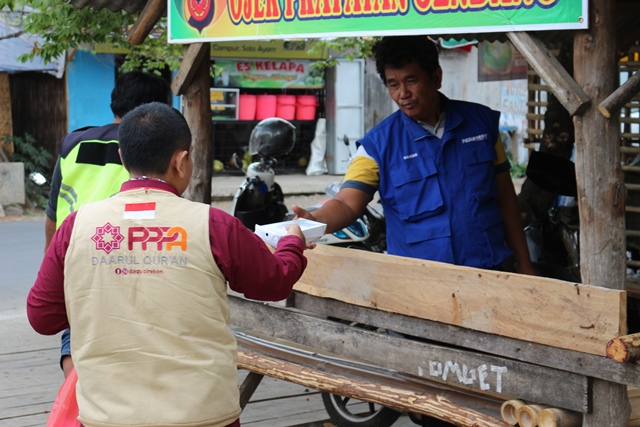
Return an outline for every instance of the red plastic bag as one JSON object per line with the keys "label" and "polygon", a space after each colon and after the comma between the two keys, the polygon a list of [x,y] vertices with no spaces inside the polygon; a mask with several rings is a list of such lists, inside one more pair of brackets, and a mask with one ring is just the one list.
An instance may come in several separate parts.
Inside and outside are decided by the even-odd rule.
{"label": "red plastic bag", "polygon": [[75,369],[73,369],[62,385],[58,393],[47,421],[46,427],[81,427],[82,425],[77,419],[79,412],[76,397],[76,391],[77,375]]}

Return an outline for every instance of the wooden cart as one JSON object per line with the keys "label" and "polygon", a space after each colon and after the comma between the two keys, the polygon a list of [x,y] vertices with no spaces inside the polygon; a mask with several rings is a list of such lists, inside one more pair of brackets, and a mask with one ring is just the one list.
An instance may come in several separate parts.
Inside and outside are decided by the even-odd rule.
{"label": "wooden cart", "polygon": [[[617,112],[640,91],[640,77],[637,73],[617,89],[617,49],[640,38],[640,9],[636,1],[587,0],[589,16],[589,29],[573,31],[574,63],[572,76],[554,58],[539,35],[526,32],[491,34],[490,38],[509,38],[575,120],[575,153],[580,217],[581,273],[583,285],[449,267],[418,261],[402,260],[369,254],[355,254],[324,248],[309,255],[312,268],[306,275],[295,300],[296,308],[315,308],[311,311],[379,326],[452,346],[440,347],[434,343],[395,342],[389,337],[369,334],[330,323],[295,312],[270,308],[262,328],[273,325],[272,338],[296,339],[316,348],[322,341],[324,349],[424,377],[441,370],[440,382],[471,382],[464,386],[497,390],[500,372],[501,392],[583,413],[583,426],[626,426],[630,410],[626,384],[639,385],[637,364],[619,364],[604,357],[607,340],[625,334],[625,187],[620,164],[620,124]],[[174,93],[184,95],[186,116],[193,134],[195,169],[187,197],[210,203],[212,151],[209,88],[210,47],[208,42],[186,45],[184,59],[172,85]],[[167,9],[167,0],[137,1],[142,10],[128,37],[133,44],[141,43]],[[105,6],[101,0],[70,0],[73,4]],[[407,294],[404,286],[419,284],[422,294]],[[244,328],[254,314],[233,321]],[[396,295],[407,297],[400,306],[386,304],[397,301]],[[330,257],[331,264],[322,269],[315,266]],[[437,272],[432,281],[423,281],[428,272]],[[347,267],[336,268],[342,258],[348,260]],[[447,366],[456,373],[443,378]],[[435,309],[445,307],[449,318]],[[471,38],[483,39],[482,34],[471,34]],[[285,333],[297,329],[295,338]],[[473,368],[477,379],[468,379]],[[396,272],[390,277],[383,267]],[[406,276],[404,267],[414,273]],[[241,306],[234,303],[234,313]]]}

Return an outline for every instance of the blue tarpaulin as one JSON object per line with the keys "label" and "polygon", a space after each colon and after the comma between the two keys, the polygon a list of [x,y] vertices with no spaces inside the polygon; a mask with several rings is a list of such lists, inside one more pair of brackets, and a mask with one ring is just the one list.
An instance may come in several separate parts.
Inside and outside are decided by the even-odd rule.
{"label": "blue tarpaulin", "polygon": [[22,28],[12,26],[7,24],[0,19],[0,73],[14,73],[31,71],[40,72],[46,72],[61,78],[64,71],[64,55],[58,60],[45,64],[41,58],[35,56],[34,60],[23,63],[17,60],[19,56],[30,52],[38,42],[38,37],[26,33],[13,37],[12,35],[18,34]]}

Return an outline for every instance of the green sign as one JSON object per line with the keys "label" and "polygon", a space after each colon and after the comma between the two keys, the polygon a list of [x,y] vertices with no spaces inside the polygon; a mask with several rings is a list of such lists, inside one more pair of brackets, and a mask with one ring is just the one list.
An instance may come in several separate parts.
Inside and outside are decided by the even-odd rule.
{"label": "green sign", "polygon": [[209,41],[274,39],[290,38],[414,34],[432,34],[436,35],[487,32],[575,29],[587,28],[588,0],[169,0],[169,41],[173,43],[187,43]]}
{"label": "green sign", "polygon": [[324,76],[322,71],[311,67],[311,61],[303,60],[257,60],[216,60],[215,65],[220,71],[214,82],[216,87],[258,88],[273,89],[298,88],[324,88]]}
{"label": "green sign", "polygon": [[216,42],[211,42],[211,56],[214,58],[259,58],[282,59],[327,59],[327,49],[319,47],[317,41],[311,40],[289,40],[271,39],[252,41],[248,40],[238,41]]}

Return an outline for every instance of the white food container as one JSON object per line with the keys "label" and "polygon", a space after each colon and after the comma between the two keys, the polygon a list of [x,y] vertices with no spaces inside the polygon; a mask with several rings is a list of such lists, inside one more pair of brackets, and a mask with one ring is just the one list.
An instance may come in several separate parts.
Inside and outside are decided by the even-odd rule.
{"label": "white food container", "polygon": [[308,244],[317,240],[325,234],[326,224],[306,219],[297,219],[294,220],[255,226],[255,232],[260,238],[271,246],[276,247],[278,242],[281,237],[287,234],[286,226],[292,224],[297,224],[301,229]]}

